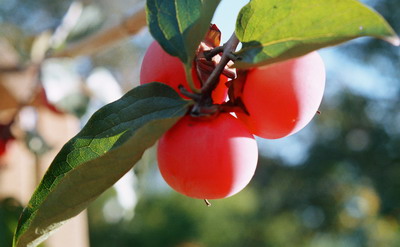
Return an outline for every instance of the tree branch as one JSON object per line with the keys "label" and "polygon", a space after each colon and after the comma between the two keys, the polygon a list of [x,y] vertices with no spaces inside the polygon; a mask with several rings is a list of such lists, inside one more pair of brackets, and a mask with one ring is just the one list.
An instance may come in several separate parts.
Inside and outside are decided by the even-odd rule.
{"label": "tree branch", "polygon": [[139,31],[146,26],[146,15],[144,6],[135,13],[129,17],[124,20],[118,25],[105,30],[99,33],[97,33],[87,38],[82,41],[72,45],[63,50],[52,55],[49,57],[75,57],[81,55],[89,55],[94,53],[116,42],[135,34]]}
{"label": "tree branch", "polygon": [[224,71],[225,67],[232,58],[232,54],[236,49],[236,48],[239,43],[237,36],[233,33],[229,40],[224,44],[221,59],[205,83],[201,91],[202,97],[203,95],[203,99],[210,98],[211,96],[212,91],[217,87],[221,73]]}
{"label": "tree branch", "polygon": [[[219,112],[222,109],[217,105],[213,104],[212,94],[213,90],[217,87],[220,79],[220,75],[224,72],[227,64],[234,59],[233,54],[236,48],[239,43],[237,36],[233,33],[229,40],[222,47],[217,47],[217,51],[222,51],[221,59],[214,69],[201,89],[200,98],[192,98],[197,102],[194,106],[191,111],[191,116],[202,116],[206,115],[209,116]],[[215,53],[211,51],[208,55]]]}

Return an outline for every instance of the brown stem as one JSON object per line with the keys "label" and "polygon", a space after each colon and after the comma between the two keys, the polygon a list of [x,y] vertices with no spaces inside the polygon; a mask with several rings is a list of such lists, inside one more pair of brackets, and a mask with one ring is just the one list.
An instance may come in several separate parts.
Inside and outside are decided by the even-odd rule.
{"label": "brown stem", "polygon": [[204,201],[207,207],[208,205],[208,207],[211,206],[211,203],[206,199],[204,199]]}
{"label": "brown stem", "polygon": [[207,60],[210,61],[211,61],[212,58],[216,55],[222,52],[223,52],[224,48],[223,46],[218,46],[213,49],[208,51],[204,51],[204,55]]}
{"label": "brown stem", "polygon": [[181,94],[196,101],[199,101],[201,98],[202,97],[198,94],[190,92],[182,85],[179,85],[178,88],[180,90]]}
{"label": "brown stem", "polygon": [[224,44],[221,59],[220,61],[211,74],[205,83],[201,91],[203,101],[207,101],[207,98],[210,98],[211,96],[212,91],[216,88],[219,82],[220,74],[224,71],[225,67],[232,58],[232,54],[235,50],[239,42],[238,38],[236,37],[235,33],[233,33],[229,40]]}

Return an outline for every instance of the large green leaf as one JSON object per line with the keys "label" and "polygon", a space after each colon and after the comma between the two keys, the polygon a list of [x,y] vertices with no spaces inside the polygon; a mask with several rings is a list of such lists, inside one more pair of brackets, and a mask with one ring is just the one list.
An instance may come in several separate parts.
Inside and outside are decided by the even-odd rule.
{"label": "large green leaf", "polygon": [[268,64],[303,55],[311,51],[324,47],[338,44],[362,36],[371,36],[383,39],[396,45],[400,45],[400,40],[388,23],[377,13],[356,0],[253,0],[240,11],[236,25],[236,34],[243,45],[241,50],[237,53],[241,59],[235,65],[240,68],[246,68]]}
{"label": "large green leaf", "polygon": [[168,53],[179,58],[187,67],[191,67],[194,56],[199,44],[207,32],[214,13],[220,1],[221,0],[147,0],[146,10],[147,12],[147,20],[150,32],[163,48]]}
{"label": "large green leaf", "polygon": [[91,118],[82,130],[63,147],[52,163],[21,216],[14,238],[14,247],[35,246],[45,239],[55,229],[68,219],[76,215],[87,207],[94,199],[111,186],[133,167],[136,162],[140,159],[145,150],[153,145],[165,131],[169,129],[176,121],[186,113],[190,101],[184,100],[171,88],[161,83],[150,83],[133,89],[120,99],[98,110]]}

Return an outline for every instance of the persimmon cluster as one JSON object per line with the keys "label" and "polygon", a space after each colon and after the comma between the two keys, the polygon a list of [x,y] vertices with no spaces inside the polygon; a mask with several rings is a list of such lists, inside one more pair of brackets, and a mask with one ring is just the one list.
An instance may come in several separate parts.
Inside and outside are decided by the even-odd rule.
{"label": "persimmon cluster", "polygon": [[[317,112],[323,96],[325,81],[325,70],[323,61],[317,52],[312,52],[304,56],[265,66],[252,68],[247,70],[237,71],[236,76],[230,80],[222,73],[219,78],[219,84],[212,93],[211,98],[215,110],[208,116],[196,116],[190,112],[168,131],[159,140],[157,153],[160,172],[167,183],[175,190],[187,196],[202,199],[215,199],[229,197],[239,192],[249,183],[255,172],[257,163],[258,151],[254,135],[262,138],[275,139],[294,134],[306,126]],[[179,59],[166,53],[157,42],[153,42],[145,54],[141,69],[140,79],[142,84],[156,81],[164,83],[175,89],[182,97],[187,98],[185,92],[193,93],[187,82],[184,67]],[[195,86],[199,88],[203,88],[208,74],[199,74],[198,65],[194,62],[192,73]],[[197,54],[201,57],[205,54]]]}

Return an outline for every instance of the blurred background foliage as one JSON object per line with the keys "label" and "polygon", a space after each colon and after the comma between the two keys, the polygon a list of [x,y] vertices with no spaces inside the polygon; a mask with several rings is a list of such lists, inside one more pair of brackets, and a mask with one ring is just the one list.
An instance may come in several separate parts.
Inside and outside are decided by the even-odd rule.
{"label": "blurred background foliage", "polygon": [[[377,247],[400,246],[400,50],[380,40],[362,38],[337,47],[323,49],[321,53],[327,65],[327,88],[320,112],[309,126],[298,134],[279,140],[259,140],[260,152],[259,164],[254,178],[244,191],[228,199],[212,201],[212,206],[208,207],[201,201],[182,196],[168,188],[158,173],[153,149],[149,150],[134,170],[92,204],[89,209],[89,221],[90,241],[92,247],[163,246],[193,247],[214,246],[262,246],[353,247],[364,246]],[[137,85],[141,58],[152,38],[145,29],[137,35],[93,55],[74,58],[51,58],[41,63],[41,84],[46,90],[50,101],[61,109],[76,114],[84,124],[89,116],[101,106],[117,98],[124,92]],[[61,25],[65,14],[73,2],[69,0],[55,1],[0,0],[0,47],[7,50],[10,57],[15,59],[3,60],[3,66],[10,64],[25,66],[32,61],[32,45],[37,37],[49,31],[53,32]],[[79,4],[81,13],[66,38],[52,47],[57,50],[92,33],[115,24],[132,12],[140,1],[130,0],[107,1],[83,0]],[[400,2],[396,0],[366,0],[365,3],[374,8],[385,17],[395,30],[400,34]],[[15,212],[21,209],[19,204],[11,199],[6,199],[0,202],[0,236],[10,236],[10,230],[15,224]]]}

